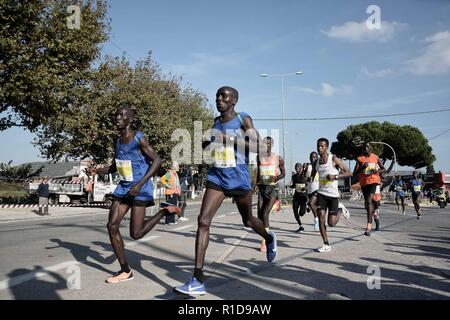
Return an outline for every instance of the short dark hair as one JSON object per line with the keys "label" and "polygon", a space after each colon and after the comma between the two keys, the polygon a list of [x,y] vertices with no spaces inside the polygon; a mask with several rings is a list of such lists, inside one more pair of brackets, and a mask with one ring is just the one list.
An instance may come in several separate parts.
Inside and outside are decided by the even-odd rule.
{"label": "short dark hair", "polygon": [[239,97],[239,93],[238,92],[235,88],[228,86],[224,86],[220,88],[219,87],[218,91],[223,90],[227,90],[232,92],[237,101],[238,101]]}
{"label": "short dark hair", "polygon": [[272,137],[268,136],[267,135],[264,139],[263,137],[263,141],[268,140],[270,140],[273,144],[274,139]]}
{"label": "short dark hair", "polygon": [[318,153],[315,151],[314,151],[310,153],[310,157],[315,154],[316,155],[318,156]]}
{"label": "short dark hair", "polygon": [[133,108],[129,106],[121,106],[117,109],[116,113],[120,110],[122,109],[125,110],[129,117],[135,119],[135,112]]}
{"label": "short dark hair", "polygon": [[320,138],[317,140],[317,144],[318,144],[323,141],[324,142],[325,142],[328,148],[329,144],[329,140],[325,138]]}

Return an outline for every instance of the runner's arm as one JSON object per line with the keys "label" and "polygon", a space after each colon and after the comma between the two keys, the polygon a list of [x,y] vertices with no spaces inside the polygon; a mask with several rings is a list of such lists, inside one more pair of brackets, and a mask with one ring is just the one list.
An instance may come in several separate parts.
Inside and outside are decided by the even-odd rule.
{"label": "runner's arm", "polygon": [[283,158],[281,157],[279,157],[279,163],[280,175],[276,176],[274,180],[276,180],[273,182],[276,182],[284,178],[285,176],[285,163]]}
{"label": "runner's arm", "polygon": [[382,174],[386,172],[386,170],[383,164],[379,158],[378,157],[378,161],[377,163],[379,167],[379,169],[375,171],[377,172],[375,173]]}
{"label": "runner's arm", "polygon": [[335,166],[339,168],[339,172],[340,171],[338,175],[327,175],[327,179],[332,181],[334,180],[351,177],[353,175],[347,167],[342,161],[341,159],[335,156],[333,156],[333,162]]}
{"label": "runner's arm", "polygon": [[258,154],[256,158],[257,164],[257,169],[256,180],[256,184],[259,184],[260,182],[260,169],[259,171],[260,161],[259,156]]}

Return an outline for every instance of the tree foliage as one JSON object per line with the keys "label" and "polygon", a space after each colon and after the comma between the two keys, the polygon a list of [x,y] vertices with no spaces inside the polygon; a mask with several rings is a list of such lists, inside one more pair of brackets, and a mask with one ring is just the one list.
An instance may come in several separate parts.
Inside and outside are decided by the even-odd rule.
{"label": "tree foliage", "polygon": [[[361,147],[356,147],[353,143],[353,139],[358,136],[364,141],[375,142],[383,142],[389,144],[395,151],[399,165],[404,166],[410,166],[416,168],[420,168],[432,165],[436,159],[428,142],[419,129],[408,125],[402,126],[387,122],[380,123],[374,121],[366,123],[350,126],[337,134],[337,142],[333,142],[331,152],[342,158],[354,159],[361,154]],[[393,160],[394,156],[390,148],[381,144],[372,144],[374,151],[383,160]]]}
{"label": "tree foliage", "polygon": [[31,178],[31,177],[38,176],[42,170],[43,166],[34,172],[32,172],[32,164],[27,164],[19,166],[13,166],[11,160],[7,163],[0,163],[0,181],[20,181]]}
{"label": "tree foliage", "polygon": [[[71,1],[67,0],[38,0],[34,1],[0,0],[0,131],[15,126],[22,126],[33,132],[41,125],[45,125],[52,121],[52,117],[56,114],[64,113],[79,97],[83,97],[89,75],[92,62],[99,57],[100,51],[99,44],[107,40],[107,34],[109,30],[109,22],[106,17],[106,0]],[[73,14],[68,11],[68,6],[76,3],[80,9],[80,29],[70,29],[67,24],[67,18]]]}
{"label": "tree foliage", "polygon": [[98,162],[103,162],[113,157],[114,143],[118,136],[115,113],[118,107],[126,105],[131,106],[136,112],[136,127],[146,135],[150,144],[160,154],[164,164],[170,163],[171,149],[178,142],[170,140],[174,129],[186,128],[192,135],[194,128],[194,120],[203,121],[203,126],[205,130],[211,126],[213,115],[208,107],[206,96],[188,86],[182,86],[181,79],[171,75],[164,76],[159,67],[152,59],[150,52],[146,59],[132,66],[126,58],[108,57],[92,73],[89,85],[89,91],[85,98],[67,108],[64,113],[55,114],[51,122],[38,130],[35,143],[47,158],[58,159],[65,156],[72,158],[92,158]]}

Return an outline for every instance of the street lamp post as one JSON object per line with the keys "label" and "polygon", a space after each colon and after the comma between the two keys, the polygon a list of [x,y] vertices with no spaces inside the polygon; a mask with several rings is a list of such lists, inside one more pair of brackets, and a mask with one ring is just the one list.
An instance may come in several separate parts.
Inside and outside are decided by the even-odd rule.
{"label": "street lamp post", "polygon": [[395,176],[397,173],[397,162],[396,158],[397,160],[396,154],[393,148],[393,147],[388,144],[384,142],[369,142],[372,144],[382,144],[387,146],[392,150],[394,157],[394,164]]}
{"label": "street lamp post", "polygon": [[[281,92],[282,112],[282,144],[283,160],[286,161],[285,148],[285,136],[284,115],[284,79],[286,76],[299,75],[300,75],[304,72],[300,71],[298,71],[294,73],[278,74],[266,74],[264,73],[259,76],[267,78],[268,77],[273,77],[280,78],[281,80]],[[283,180],[284,188],[286,187],[286,175]]]}

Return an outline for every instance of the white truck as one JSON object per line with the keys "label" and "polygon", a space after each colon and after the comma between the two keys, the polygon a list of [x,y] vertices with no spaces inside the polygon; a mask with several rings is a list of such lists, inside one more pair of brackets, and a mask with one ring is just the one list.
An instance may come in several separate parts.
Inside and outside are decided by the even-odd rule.
{"label": "white truck", "polygon": [[[95,175],[92,180],[85,179],[78,177],[61,177],[53,179],[49,179],[49,191],[50,195],[49,200],[51,204],[58,204],[62,203],[79,204],[104,203],[109,206],[112,202],[112,195],[119,181],[117,174],[113,173],[114,174]],[[41,180],[36,180],[29,183],[29,193],[36,193]]]}

